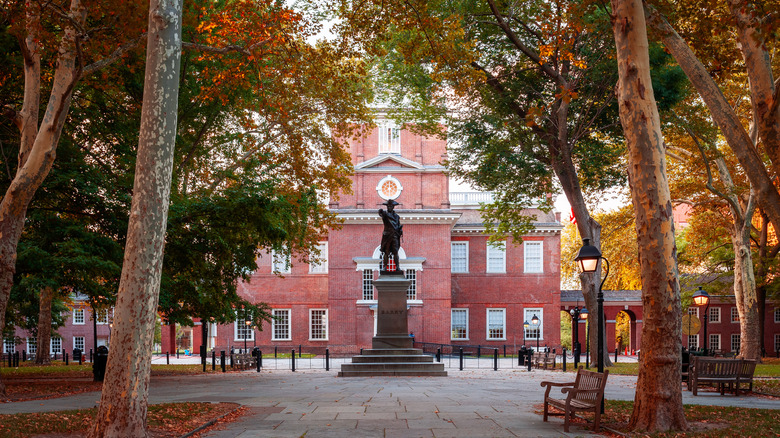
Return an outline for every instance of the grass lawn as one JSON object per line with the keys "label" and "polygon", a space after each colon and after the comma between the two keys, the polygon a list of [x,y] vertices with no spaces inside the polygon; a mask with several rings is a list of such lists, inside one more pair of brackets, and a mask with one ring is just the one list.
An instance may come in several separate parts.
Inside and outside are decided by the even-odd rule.
{"label": "grass lawn", "polygon": [[[717,407],[693,405],[685,405],[684,409],[690,430],[686,432],[661,433],[649,435],[645,434],[637,434],[628,436],[673,437],[762,437],[780,436],[780,410],[757,409],[729,407]],[[633,409],[633,401],[614,401],[606,400],[605,414],[601,417],[602,424],[611,429],[626,433],[629,419]],[[585,414],[584,417],[592,421],[593,414]]]}
{"label": "grass lawn", "polygon": [[[98,408],[40,413],[12,414],[0,415],[0,438],[17,438],[28,437],[40,434],[85,434],[93,422]],[[187,402],[150,405],[148,411],[148,427],[154,437],[177,437],[189,432],[211,421],[236,410],[238,405],[231,403],[199,403]]]}

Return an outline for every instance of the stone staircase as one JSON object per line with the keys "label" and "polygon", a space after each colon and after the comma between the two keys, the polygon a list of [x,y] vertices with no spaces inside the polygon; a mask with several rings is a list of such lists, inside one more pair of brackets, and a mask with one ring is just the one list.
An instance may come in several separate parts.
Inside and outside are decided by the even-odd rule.
{"label": "stone staircase", "polygon": [[354,356],[350,364],[342,364],[341,370],[338,374],[339,377],[395,376],[447,376],[443,363],[434,363],[432,356],[424,355],[421,349],[409,348],[394,348],[392,349],[364,349],[361,355]]}

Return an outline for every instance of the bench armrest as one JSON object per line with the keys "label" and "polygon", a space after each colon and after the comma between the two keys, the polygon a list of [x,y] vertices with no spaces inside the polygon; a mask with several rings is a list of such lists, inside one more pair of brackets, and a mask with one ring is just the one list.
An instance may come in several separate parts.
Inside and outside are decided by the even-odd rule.
{"label": "bench armrest", "polygon": [[573,387],[575,383],[576,382],[564,382],[566,383],[554,382],[544,381],[540,383],[542,387],[546,386],[545,395],[544,393],[544,398],[547,399],[552,388],[553,387]]}

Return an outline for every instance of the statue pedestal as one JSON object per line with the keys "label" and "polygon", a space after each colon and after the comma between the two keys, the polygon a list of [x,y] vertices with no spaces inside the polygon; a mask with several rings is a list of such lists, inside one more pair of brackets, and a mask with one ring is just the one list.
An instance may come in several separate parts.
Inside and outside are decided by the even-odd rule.
{"label": "statue pedestal", "polygon": [[409,336],[408,325],[407,290],[411,282],[402,275],[382,273],[373,283],[378,295],[377,306],[377,332],[372,341],[372,349],[401,348],[412,348],[414,339]]}
{"label": "statue pedestal", "polygon": [[447,376],[443,363],[435,363],[432,356],[424,355],[422,350],[413,348],[413,338],[409,337],[406,292],[411,282],[402,275],[381,273],[378,279],[373,282],[377,292],[377,332],[372,341],[372,349],[363,350],[363,354],[352,357],[352,363],[342,365],[338,377],[387,376]]}

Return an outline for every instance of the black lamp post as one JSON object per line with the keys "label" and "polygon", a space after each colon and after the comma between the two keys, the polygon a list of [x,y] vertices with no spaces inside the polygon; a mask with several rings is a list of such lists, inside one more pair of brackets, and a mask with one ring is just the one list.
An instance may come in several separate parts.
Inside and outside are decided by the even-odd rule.
{"label": "black lamp post", "polygon": [[539,348],[540,326],[540,322],[538,317],[534,314],[531,320],[531,324],[532,326],[536,331],[535,338],[536,336],[536,352],[539,352]]}
{"label": "black lamp post", "polygon": [[709,296],[707,292],[699,285],[699,289],[693,294],[693,299],[694,303],[698,306],[705,306],[704,314],[703,319],[704,322],[703,327],[703,335],[704,339],[703,346],[704,346],[703,351],[704,356],[707,356],[707,348],[708,344],[707,331],[707,325],[709,317],[708,314],[709,300]]}
{"label": "black lamp post", "polygon": [[606,273],[599,286],[597,298],[597,320],[598,326],[597,355],[598,353],[597,364],[598,372],[602,373],[604,370],[604,328],[603,292],[602,288],[609,274],[609,262],[595,246],[590,245],[590,239],[586,238],[583,241],[583,245],[579,251],[575,259],[580,265],[582,272],[596,272],[600,260],[604,260],[606,264]]}
{"label": "black lamp post", "polygon": [[579,319],[586,320],[587,318],[588,312],[586,308],[581,308],[578,306],[576,306],[568,312],[572,315],[573,333],[573,346],[574,365],[576,369],[580,360],[581,348],[578,338]]}
{"label": "black lamp post", "polygon": [[249,332],[251,329],[251,322],[252,322],[248,315],[248,314],[245,310],[245,321],[244,342],[245,346],[244,351],[245,354],[247,350],[247,340]]}

